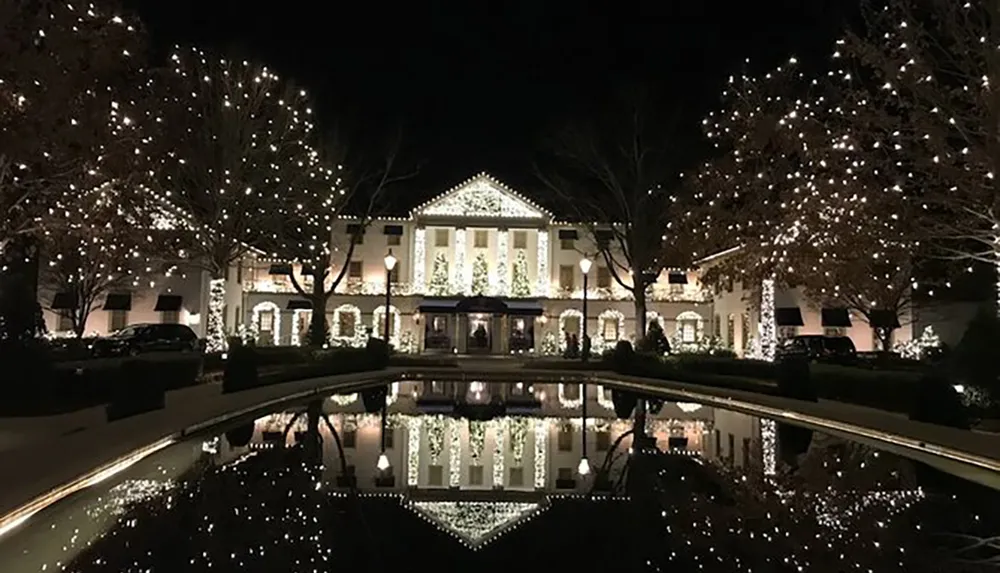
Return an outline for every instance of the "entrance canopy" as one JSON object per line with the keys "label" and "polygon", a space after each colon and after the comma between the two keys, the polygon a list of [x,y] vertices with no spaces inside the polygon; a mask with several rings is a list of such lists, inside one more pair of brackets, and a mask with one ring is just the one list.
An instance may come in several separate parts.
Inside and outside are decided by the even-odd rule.
{"label": "entrance canopy", "polygon": [[425,298],[419,306],[419,312],[424,313],[455,314],[483,314],[506,315],[539,316],[544,313],[540,303],[535,300],[507,300],[495,297],[477,296],[457,299],[451,298]]}

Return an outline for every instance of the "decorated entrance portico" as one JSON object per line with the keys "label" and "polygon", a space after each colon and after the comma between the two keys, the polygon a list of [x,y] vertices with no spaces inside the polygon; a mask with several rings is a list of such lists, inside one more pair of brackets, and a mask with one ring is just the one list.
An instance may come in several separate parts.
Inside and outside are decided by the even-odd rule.
{"label": "decorated entrance portico", "polygon": [[541,304],[536,300],[517,299],[512,300],[495,297],[476,296],[460,298],[425,298],[418,308],[425,326],[423,351],[448,351],[466,354],[501,354],[533,351],[535,347],[535,320],[544,313]]}

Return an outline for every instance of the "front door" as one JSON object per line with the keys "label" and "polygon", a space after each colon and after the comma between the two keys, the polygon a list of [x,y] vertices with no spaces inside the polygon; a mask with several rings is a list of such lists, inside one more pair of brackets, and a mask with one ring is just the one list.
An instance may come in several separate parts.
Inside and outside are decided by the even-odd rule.
{"label": "front door", "polygon": [[490,353],[492,348],[492,339],[491,316],[486,314],[468,314],[468,328],[467,351],[470,353]]}

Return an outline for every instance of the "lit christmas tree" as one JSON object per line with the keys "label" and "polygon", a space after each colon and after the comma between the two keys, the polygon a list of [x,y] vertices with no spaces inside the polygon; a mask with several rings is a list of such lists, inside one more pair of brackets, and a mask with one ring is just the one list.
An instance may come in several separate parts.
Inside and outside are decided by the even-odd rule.
{"label": "lit christmas tree", "polygon": [[512,272],[511,295],[516,298],[522,298],[531,297],[532,291],[528,276],[528,265],[526,256],[523,249],[518,249]]}
{"label": "lit christmas tree", "polygon": [[[283,207],[300,196],[306,199],[336,197],[335,174],[319,167],[317,153],[310,140],[313,128],[312,111],[306,93],[284,81],[266,67],[244,61],[230,61],[194,48],[176,50],[170,59],[170,69],[161,80],[161,104],[154,113],[164,147],[161,164],[157,169],[160,188],[190,216],[193,230],[185,246],[191,259],[211,273],[211,283],[224,285],[227,269],[249,252],[254,244],[268,244],[282,220]],[[211,297],[206,324],[209,350],[221,350],[225,346],[222,297]],[[317,184],[315,177],[326,178]]]}
{"label": "lit christmas tree", "polygon": [[490,292],[489,269],[485,254],[479,253],[473,263],[472,270],[472,294],[477,295],[487,294]]}
{"label": "lit christmas tree", "polygon": [[428,289],[429,294],[433,296],[444,296],[450,294],[451,291],[448,273],[448,262],[444,253],[439,251],[435,256],[432,269],[432,274]]}

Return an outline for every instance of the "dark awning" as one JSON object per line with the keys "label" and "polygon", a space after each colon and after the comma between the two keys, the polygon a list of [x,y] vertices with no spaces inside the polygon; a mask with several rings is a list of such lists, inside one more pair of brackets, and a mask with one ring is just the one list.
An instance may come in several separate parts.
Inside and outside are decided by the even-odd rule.
{"label": "dark awning", "polygon": [[541,316],[543,313],[543,309],[539,301],[532,300],[511,300],[506,301],[507,311],[508,315],[531,316]]}
{"label": "dark awning", "polygon": [[162,312],[180,311],[182,307],[183,299],[181,295],[159,295],[153,311]]}
{"label": "dark awning", "polygon": [[55,294],[51,306],[51,310],[69,310],[77,308],[77,302],[75,294],[71,292],[61,292]]}
{"label": "dark awning", "polygon": [[848,309],[844,308],[822,308],[821,313],[822,327],[841,327],[846,328],[852,326],[849,314]]}
{"label": "dark awning", "polygon": [[783,307],[775,309],[775,320],[776,326],[789,326],[803,326],[804,324],[800,309],[797,307]]}
{"label": "dark awning", "polygon": [[303,310],[312,309],[312,305],[311,301],[307,300],[298,299],[294,299],[287,302],[286,310]]}
{"label": "dark awning", "polygon": [[384,235],[391,236],[403,236],[403,229],[402,225],[385,225],[383,229]]}
{"label": "dark awning", "polygon": [[678,284],[683,285],[688,283],[687,274],[679,272],[669,272],[668,277],[668,284]]}
{"label": "dark awning", "polygon": [[461,299],[456,306],[456,311],[460,313],[481,313],[506,314],[508,310],[507,304],[499,298],[482,296],[475,296]]}
{"label": "dark awning", "polygon": [[578,240],[578,234],[577,230],[573,229],[562,229],[558,231],[558,236],[559,240]]}
{"label": "dark awning", "polygon": [[362,226],[361,224],[348,224],[346,229],[348,234],[353,236],[358,235],[364,234],[366,230],[366,226]]}
{"label": "dark awning", "polygon": [[424,313],[444,313],[451,314],[456,312],[456,307],[459,301],[456,299],[437,299],[432,298],[428,299],[424,299],[418,307],[419,312]]}
{"label": "dark awning", "polygon": [[901,326],[896,312],[889,310],[872,310],[869,314],[869,323],[874,328],[886,328],[893,329],[898,328]]}
{"label": "dark awning", "polygon": [[269,275],[283,275],[287,276],[292,274],[292,266],[289,264],[271,264],[269,270]]}
{"label": "dark awning", "polygon": [[108,294],[104,303],[103,310],[112,311],[130,311],[132,304],[132,297],[130,293],[120,293],[118,294]]}

